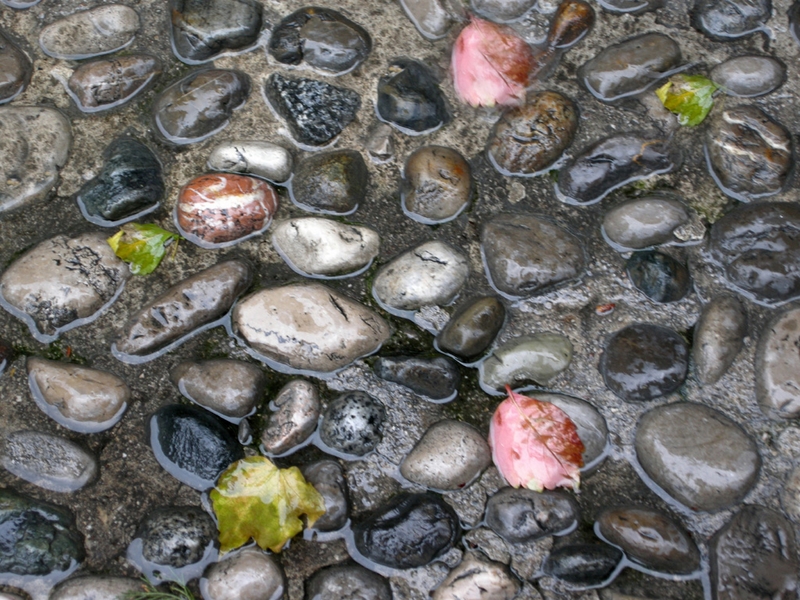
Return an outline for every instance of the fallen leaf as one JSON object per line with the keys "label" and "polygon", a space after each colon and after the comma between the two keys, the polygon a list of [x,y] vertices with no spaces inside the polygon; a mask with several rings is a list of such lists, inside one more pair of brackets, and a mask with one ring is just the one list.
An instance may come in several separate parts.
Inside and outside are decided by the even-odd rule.
{"label": "fallen leaf", "polygon": [[584,446],[578,435],[576,426],[564,411],[552,404],[514,393],[507,385],[508,398],[497,407],[490,424],[489,440],[495,465],[511,486],[518,487],[523,486],[538,492],[559,487],[571,487],[577,491],[580,483],[580,469],[583,465],[582,455]]}
{"label": "fallen leaf", "polygon": [[703,121],[713,106],[713,94],[719,88],[712,80],[700,75],[679,75],[672,76],[663,86],[656,90],[656,94],[665,107],[678,116],[679,123],[684,126],[696,126]]}
{"label": "fallen leaf", "polygon": [[118,257],[129,264],[132,273],[136,275],[146,275],[152,272],[160,263],[166,253],[166,247],[174,242],[177,250],[177,243],[181,238],[178,234],[172,233],[152,224],[129,223],[122,226],[119,232],[106,240]]}
{"label": "fallen leaf", "polygon": [[303,530],[304,524],[300,517],[304,514],[309,527],[326,512],[324,500],[314,487],[306,481],[298,468],[280,469],[264,456],[252,456],[237,461],[221,474],[216,486],[209,494],[218,523],[220,550],[224,553],[243,545],[253,538],[262,549],[280,552],[287,541]]}

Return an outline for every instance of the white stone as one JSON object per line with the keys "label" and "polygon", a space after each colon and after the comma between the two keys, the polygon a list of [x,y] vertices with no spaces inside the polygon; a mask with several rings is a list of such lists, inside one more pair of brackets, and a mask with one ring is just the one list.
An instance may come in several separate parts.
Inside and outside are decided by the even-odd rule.
{"label": "white stone", "polygon": [[225,142],[216,146],[209,156],[207,164],[210,169],[218,171],[251,174],[278,183],[282,183],[288,180],[291,175],[293,164],[292,155],[288,150],[276,144],[264,141],[246,140],[237,140]]}

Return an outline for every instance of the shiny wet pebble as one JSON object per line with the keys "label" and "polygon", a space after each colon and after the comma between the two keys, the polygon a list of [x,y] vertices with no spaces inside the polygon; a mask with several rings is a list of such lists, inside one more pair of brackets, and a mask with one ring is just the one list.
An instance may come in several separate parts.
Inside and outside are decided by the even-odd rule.
{"label": "shiny wet pebble", "polygon": [[278,183],[283,183],[290,178],[293,166],[293,158],[291,153],[283,147],[273,143],[255,140],[234,140],[221,143],[214,147],[209,156],[207,165],[211,170],[254,175]]}
{"label": "shiny wet pebble", "polygon": [[469,203],[473,186],[470,166],[462,155],[454,149],[438,146],[425,146],[414,151],[407,159],[401,184],[401,199],[404,211],[412,218],[426,224],[433,224],[446,222],[456,217],[466,208]]}
{"label": "shiny wet pebble", "polygon": [[476,553],[467,555],[463,560],[448,576],[432,594],[432,600],[512,600],[520,590],[521,585],[518,579],[512,575],[507,565],[489,560]]}
{"label": "shiny wet pebble", "polygon": [[495,22],[508,22],[517,20],[530,10],[536,4],[535,0],[470,0],[470,5],[475,12],[481,16]]}
{"label": "shiny wet pebble", "polygon": [[142,586],[142,580],[129,577],[119,577],[103,575],[84,575],[68,579],[54,588],[48,600],[100,600],[106,598],[119,598],[137,592],[141,592]]}
{"label": "shiny wet pebble", "polygon": [[390,62],[387,74],[381,77],[378,83],[378,93],[376,111],[379,118],[400,130],[414,135],[434,131],[451,120],[444,95],[439,87],[439,83],[425,64],[406,58],[398,58]]}
{"label": "shiny wet pebble", "polygon": [[381,576],[359,565],[343,565],[323,568],[313,574],[306,584],[304,600],[328,600],[332,598],[358,598],[358,600],[392,600],[393,596],[389,581]]}
{"label": "shiny wet pebble", "polygon": [[291,185],[292,200],[301,208],[314,212],[343,215],[353,213],[365,199],[369,180],[369,173],[365,162],[360,153],[353,150],[336,150],[308,156],[298,164]]}
{"label": "shiny wet pebble", "polygon": [[610,577],[623,557],[622,552],[611,546],[603,544],[574,544],[561,546],[551,552],[544,563],[543,570],[545,574],[575,585],[584,586],[600,586]]}
{"label": "shiny wet pebble", "polygon": [[688,269],[681,263],[669,255],[658,251],[649,250],[649,251],[634,252],[626,263],[626,272],[634,287],[656,303],[667,303],[681,301],[690,290],[691,280]]}
{"label": "shiny wet pebble", "polygon": [[784,82],[786,78],[786,66],[778,60],[767,56],[746,55],[729,59],[713,68],[710,73],[711,79],[722,88],[726,94],[743,97],[753,97],[767,94],[779,88]]}
{"label": "shiny wet pebble", "polygon": [[281,597],[285,590],[284,576],[281,569],[272,557],[254,547],[249,547],[231,553],[209,567],[199,583],[204,600],[276,600]]}
{"label": "shiny wet pebble", "polygon": [[209,547],[214,545],[217,534],[217,529],[213,519],[199,508],[183,506],[157,509],[146,516],[138,528],[135,538],[141,540],[143,559],[164,567],[181,568],[200,562]]}
{"label": "shiny wet pebble", "polygon": [[287,452],[305,442],[316,429],[321,411],[321,406],[318,389],[315,385],[308,381],[298,379],[291,381],[281,388],[274,400],[270,404],[270,408],[273,412],[269,416],[268,424],[261,433],[261,443],[264,450],[269,453],[277,455]]}
{"label": "shiny wet pebble", "polygon": [[0,104],[11,101],[25,89],[31,80],[33,66],[28,56],[0,29]]}
{"label": "shiny wet pebble", "polygon": [[399,0],[404,11],[422,36],[431,40],[443,38],[454,23],[456,19],[445,0]]}
{"label": "shiny wet pebble", "polygon": [[[728,293],[714,298],[704,306],[695,328],[692,355],[698,380],[704,384],[714,384],[723,376],[735,359],[743,346],[743,341],[747,331],[747,316],[741,301]],[[757,374],[762,370],[756,369]]]}
{"label": "shiny wet pebble", "polygon": [[340,464],[334,460],[326,459],[304,466],[302,471],[305,478],[322,496],[325,503],[325,514],[315,522],[313,528],[318,531],[326,532],[339,530],[348,522],[350,510],[349,505],[349,498],[347,482],[344,471]]}
{"label": "shiny wet pebble", "polygon": [[602,230],[606,238],[623,250],[638,250],[677,241],[674,235],[676,229],[688,223],[690,219],[689,213],[685,205],[676,198],[668,195],[655,193],[644,197],[626,201],[612,208],[605,214],[602,225]]}
{"label": "shiny wet pebble", "polygon": [[39,38],[40,45],[46,54],[53,57],[70,60],[78,60],[114,52],[127,46],[132,42],[141,25],[140,18],[135,10],[127,6],[119,4],[109,4],[77,12],[60,19],[44,27],[41,31]]}
{"label": "shiny wet pebble", "polygon": [[350,458],[361,457],[373,451],[381,441],[383,437],[384,422],[386,421],[386,410],[382,403],[366,393],[359,391],[352,391],[341,395],[329,404],[323,412],[319,430],[319,437],[324,446],[339,454]]}
{"label": "shiny wet pebble", "polygon": [[259,37],[263,19],[261,4],[253,0],[172,0],[170,4],[171,14],[171,37],[174,51],[179,59],[191,65],[211,60],[224,51],[241,50],[253,45]]}
{"label": "shiny wet pebble", "polygon": [[67,83],[68,91],[82,112],[92,113],[117,107],[131,100],[146,89],[162,72],[161,61],[156,57],[145,54],[134,54],[107,59],[101,59],[82,64],[74,70]]}
{"label": "shiny wet pebble", "polygon": [[578,504],[572,496],[563,491],[549,491],[537,492],[524,488],[505,487],[490,497],[486,505],[485,524],[510,544],[525,544],[547,536],[564,533],[576,526],[580,513]]}
{"label": "shiny wet pebble", "polygon": [[479,376],[482,387],[494,390],[503,390],[506,385],[514,387],[532,383],[546,385],[569,366],[573,353],[573,346],[569,339],[559,334],[551,333],[540,333],[510,339],[493,350],[492,354],[479,365]]}
{"label": "shiny wet pebble", "polygon": [[540,401],[552,403],[566,413],[576,427],[580,439],[584,446],[582,472],[592,471],[606,455],[609,443],[609,431],[605,419],[599,410],[589,402],[581,399],[565,395],[545,392],[526,392]]}
{"label": "shiny wet pebble", "polygon": [[771,17],[772,7],[770,0],[696,0],[692,14],[692,23],[698,29],[714,40],[723,41],[741,37],[755,32],[764,30],[766,22]]}
{"label": "shiny wet pebble", "polygon": [[400,384],[408,388],[417,394],[433,401],[443,401],[452,400],[456,395],[460,379],[460,375],[457,365],[450,359],[443,357],[429,359],[418,357],[411,357],[399,356],[397,357],[381,357],[374,363],[374,369],[377,376],[385,380]]}
{"label": "shiny wet pebble", "polygon": [[797,382],[800,377],[800,357],[797,351],[797,345],[800,341],[800,309],[790,308],[774,316],[766,325],[762,331],[756,351],[755,377],[756,381],[756,396],[763,411],[773,419],[791,419],[800,416],[800,389]]}
{"label": "shiny wet pebble", "polygon": [[436,338],[436,343],[439,350],[454,355],[459,359],[467,361],[476,358],[489,347],[505,322],[506,311],[504,306],[495,296],[475,298],[466,302],[459,307]]}
{"label": "shiny wet pebble", "polygon": [[262,397],[266,379],[261,369],[250,363],[228,359],[216,359],[200,361],[185,361],[180,363],[170,371],[170,379],[184,396],[228,420],[236,422],[252,413]]}

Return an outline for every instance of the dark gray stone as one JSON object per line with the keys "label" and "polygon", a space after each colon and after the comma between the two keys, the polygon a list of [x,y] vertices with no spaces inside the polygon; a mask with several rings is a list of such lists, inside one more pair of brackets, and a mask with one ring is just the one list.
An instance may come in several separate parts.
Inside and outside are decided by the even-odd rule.
{"label": "dark gray stone", "polygon": [[393,596],[388,580],[377,574],[359,565],[340,566],[328,567],[314,573],[306,583],[304,600],[329,600],[333,598],[351,598],[361,600],[392,600]]}
{"label": "dark gray stone", "polygon": [[537,492],[524,488],[505,487],[490,497],[486,505],[486,525],[508,542],[512,544],[525,544],[547,536],[558,534],[571,529],[576,525],[579,515],[579,506],[573,497],[563,491],[551,491]]}
{"label": "dark gray stone", "polygon": [[382,439],[384,422],[386,418],[386,411],[383,404],[363,391],[354,391],[343,394],[336,399],[324,410],[319,428],[319,435],[321,442],[330,449],[347,457],[358,457],[363,456],[374,450]]}
{"label": "dark gray stone", "polygon": [[71,75],[67,83],[68,91],[80,110],[89,113],[107,110],[124,104],[146,89],[162,72],[161,61],[156,57],[145,54],[134,54],[107,59],[101,59],[82,64]]}
{"label": "dark gray stone", "polygon": [[135,537],[142,540],[142,555],[147,561],[167,567],[180,568],[199,562],[203,557],[207,548],[215,543],[217,529],[212,517],[197,507],[183,506],[157,509],[147,516],[140,526]]}
{"label": "dark gray stone", "polygon": [[350,510],[348,489],[344,471],[338,461],[326,459],[304,466],[302,472],[307,481],[322,495],[325,505],[325,514],[316,521],[313,528],[325,532],[339,530],[348,522]]}
{"label": "dark gray stone", "polygon": [[734,296],[726,294],[716,297],[704,307],[695,327],[692,354],[692,358],[695,364],[697,379],[704,384],[712,384],[718,381],[730,366],[743,346],[743,339],[747,331],[747,316],[741,302]]}
{"label": "dark gray stone", "polygon": [[656,251],[650,250],[648,251],[634,252],[626,263],[626,271],[633,285],[646,296],[655,302],[660,303],[676,302],[684,298],[689,291],[691,283],[689,272],[685,265],[679,262],[669,255]]}
{"label": "dark gray stone", "polygon": [[553,550],[546,560],[543,567],[544,573],[569,583],[582,586],[600,586],[610,577],[623,557],[623,553],[616,548],[603,544],[573,544],[562,546]]}
{"label": "dark gray stone", "polygon": [[379,118],[402,131],[417,134],[427,133],[437,129],[451,120],[444,95],[439,87],[439,83],[425,64],[406,58],[396,58],[389,63],[388,72],[379,79],[376,110]]}
{"label": "dark gray stone", "polygon": [[380,357],[374,364],[375,373],[381,378],[404,386],[410,389],[415,393],[435,401],[451,400],[456,396],[460,379],[460,374],[457,365],[450,359],[443,357],[428,359],[417,357]]}
{"label": "dark gray stone", "polygon": [[504,324],[506,311],[504,305],[495,297],[480,297],[467,302],[459,307],[436,338],[437,349],[453,355],[462,360],[471,360],[476,358],[489,347]]}
{"label": "dark gray stone", "polygon": [[748,35],[755,32],[764,30],[766,22],[771,17],[772,5],[771,0],[697,0],[692,11],[692,22],[695,27],[714,40],[723,41]]}
{"label": "dark gray stone", "polygon": [[786,67],[780,60],[767,56],[746,55],[732,58],[714,67],[710,73],[711,79],[717,84],[722,87],[724,92],[729,95],[744,97],[753,97],[768,94],[781,86],[786,79]]}
{"label": "dark gray stone", "polygon": [[11,101],[23,91],[30,82],[33,66],[29,57],[0,29],[0,104]]}
{"label": "dark gray stone", "polygon": [[327,152],[309,155],[297,165],[291,184],[291,197],[297,205],[309,211],[330,214],[351,214],[365,200],[369,181],[369,172],[361,154],[353,150],[336,150]]}
{"label": "dark gray stone", "polygon": [[253,45],[258,39],[262,25],[262,5],[254,0],[171,0],[170,5],[172,27],[171,32],[173,47],[178,58],[190,65],[211,60],[226,50],[239,50]]}

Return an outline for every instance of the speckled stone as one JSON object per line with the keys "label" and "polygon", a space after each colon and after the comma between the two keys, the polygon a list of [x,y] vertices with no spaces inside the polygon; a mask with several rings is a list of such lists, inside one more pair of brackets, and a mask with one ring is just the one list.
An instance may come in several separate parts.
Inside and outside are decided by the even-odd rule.
{"label": "speckled stone", "polygon": [[474,298],[459,307],[438,335],[436,341],[437,348],[442,351],[453,355],[462,360],[470,360],[476,358],[489,347],[504,324],[506,311],[504,306],[495,296]]}
{"label": "speckled stone", "polygon": [[510,339],[496,348],[488,358],[479,365],[479,376],[482,386],[497,390],[503,390],[507,384],[516,387],[533,382],[545,385],[568,367],[572,359],[573,347],[569,339],[559,334],[551,333],[540,333]]}
{"label": "speckled stone", "polygon": [[351,598],[361,600],[392,600],[393,597],[389,581],[381,576],[357,564],[350,565],[327,567],[315,572],[306,584],[304,600],[329,600],[333,598]]}
{"label": "speckled stone", "polygon": [[134,54],[108,59],[101,59],[82,64],[74,70],[67,83],[68,90],[80,110],[89,113],[102,111],[117,107],[128,102],[148,87],[162,72],[161,61],[156,57],[145,54]]}
{"label": "speckled stone", "polygon": [[321,404],[317,387],[310,382],[303,380],[294,380],[284,385],[270,404],[271,413],[268,424],[261,434],[261,443],[265,451],[272,454],[282,454],[300,445],[307,440],[316,429],[321,411]]}
{"label": "speckled stone", "polygon": [[429,68],[421,62],[406,58],[396,58],[389,63],[388,72],[379,79],[376,113],[379,118],[401,131],[412,135],[429,133],[438,129],[452,119],[439,83]]}
{"label": "speckled stone", "polygon": [[518,579],[513,576],[506,565],[486,559],[477,553],[470,553],[462,561],[448,576],[432,594],[432,600],[512,600],[521,589],[521,584]]}
{"label": "speckled stone", "polygon": [[419,357],[396,356],[398,357],[379,357],[373,367],[377,376],[385,380],[400,384],[408,388],[415,393],[434,401],[448,401],[455,398],[460,380],[460,373],[456,364],[450,359],[441,356],[430,359]]}
{"label": "speckled stone", "polygon": [[209,567],[200,582],[200,587],[204,600],[276,600],[282,596],[286,587],[282,570],[271,556],[254,547],[248,547],[231,553]]}
{"label": "speckled stone", "polygon": [[487,500],[485,522],[489,528],[511,544],[525,544],[547,536],[558,534],[569,530],[575,526],[580,514],[579,506],[573,497],[562,491],[549,491],[537,492],[524,488],[504,487]]}
{"label": "speckled stone", "polygon": [[282,183],[288,180],[292,173],[293,161],[292,154],[286,149],[276,144],[268,142],[255,140],[234,140],[221,143],[214,147],[209,156],[207,163],[208,168],[217,171],[250,174],[278,183]]}
{"label": "speckled stone", "polygon": [[170,0],[171,20],[171,39],[176,56],[185,63],[192,64],[212,60],[224,51],[238,51],[249,47],[257,42],[260,34],[263,20],[263,6],[254,0]]}
{"label": "speckled stone", "polygon": [[679,227],[688,223],[690,219],[689,213],[683,203],[673,197],[655,193],[644,197],[625,201],[609,210],[604,216],[602,230],[605,237],[622,250],[639,250],[676,241],[674,231]]}
{"label": "speckled stone", "polygon": [[767,94],[779,88],[786,79],[786,67],[780,60],[767,56],[745,55],[729,59],[715,66],[710,73],[710,78],[717,84],[722,87],[724,92],[729,95],[744,97],[753,97]]}
{"label": "speckled stone", "polygon": [[741,302],[734,296],[727,294],[716,297],[704,307],[695,327],[692,354],[696,375],[700,382],[707,385],[716,383],[724,374],[733,362],[743,346],[743,339],[747,332],[747,315]]}
{"label": "speckled stone", "polygon": [[756,396],[763,411],[770,417],[776,419],[792,419],[800,416],[800,355],[797,351],[797,345],[800,341],[800,308],[790,308],[774,316],[762,330],[756,351],[755,364]]}
{"label": "speckled stone", "polygon": [[27,55],[6,35],[4,31],[0,29],[0,104],[11,101],[27,87],[31,79],[33,66]]}
{"label": "speckled stone", "polygon": [[109,4],[78,12],[62,18],[44,27],[39,36],[39,43],[45,53],[51,57],[69,60],[79,60],[118,51],[132,42],[141,25],[138,13],[130,7],[120,4]]}
{"label": "speckled stone", "polygon": [[470,200],[472,189],[471,168],[465,158],[456,150],[440,146],[424,146],[411,153],[406,162],[401,183],[401,201],[405,212],[412,218],[426,224],[435,224],[450,221],[459,215],[467,206]]}
{"label": "speckled stone", "polygon": [[142,554],[145,560],[166,567],[180,568],[200,561],[208,547],[214,544],[217,533],[217,528],[211,516],[196,507],[183,506],[157,509],[149,514],[141,523],[135,537],[142,540]]}
{"label": "speckled stone", "polygon": [[295,175],[291,183],[291,193],[293,201],[302,208],[314,212],[342,215],[353,213],[366,198],[369,176],[369,172],[363,158],[359,152],[352,150],[336,150],[315,154],[305,157],[297,166]]}
{"label": "speckled stone", "polygon": [[313,527],[315,530],[325,532],[338,530],[345,526],[348,521],[350,512],[347,482],[343,468],[336,460],[325,459],[303,467],[302,471],[305,478],[322,496],[325,503],[325,514],[316,521]]}
{"label": "speckled stone", "polygon": [[383,426],[386,419],[386,410],[382,403],[363,391],[354,391],[343,394],[330,403],[323,412],[319,430],[320,440],[326,447],[344,456],[352,458],[364,456],[374,450],[383,438]]}
{"label": "speckled stone", "polygon": [[266,377],[261,369],[253,364],[241,361],[228,359],[217,359],[200,361],[182,361],[170,371],[170,379],[183,395],[198,404],[227,419],[235,422],[252,413],[262,397],[266,381]]}

